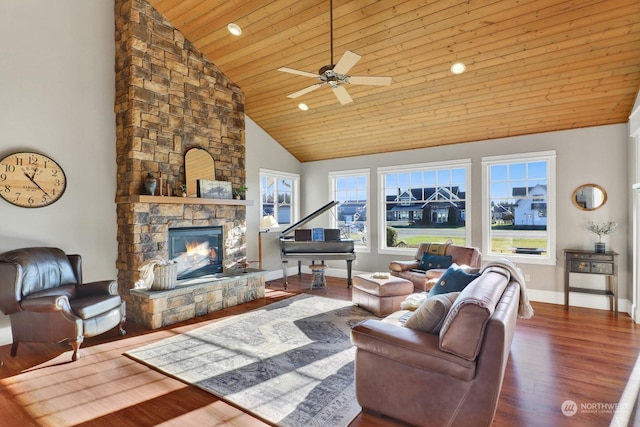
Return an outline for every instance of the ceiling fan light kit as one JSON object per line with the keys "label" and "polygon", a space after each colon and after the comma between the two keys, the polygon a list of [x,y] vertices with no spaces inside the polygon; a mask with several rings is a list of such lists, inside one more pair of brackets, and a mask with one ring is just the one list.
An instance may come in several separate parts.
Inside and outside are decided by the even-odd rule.
{"label": "ceiling fan light kit", "polygon": [[383,86],[387,86],[391,84],[391,77],[357,76],[350,76],[346,73],[361,59],[361,56],[353,52],[347,50],[336,64],[333,64],[333,14],[332,1],[330,0],[330,47],[331,63],[320,68],[317,74],[285,67],[278,68],[278,71],[299,75],[316,79],[321,81],[298,91],[288,95],[287,97],[294,99],[306,94],[322,86],[327,85],[332,89],[335,96],[342,105],[352,102],[353,100],[345,88],[344,84]]}

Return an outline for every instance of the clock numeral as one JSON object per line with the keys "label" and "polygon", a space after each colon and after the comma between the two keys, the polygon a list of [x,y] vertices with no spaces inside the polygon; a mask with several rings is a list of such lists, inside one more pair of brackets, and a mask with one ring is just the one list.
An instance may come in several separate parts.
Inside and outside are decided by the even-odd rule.
{"label": "clock numeral", "polygon": [[33,197],[29,197],[28,199],[28,203],[31,205],[35,204],[33,203],[35,202]]}
{"label": "clock numeral", "polygon": [[0,181],[6,181],[7,177],[6,173],[1,173],[0,176]]}
{"label": "clock numeral", "polygon": [[5,167],[5,171],[11,173],[15,172],[16,170],[15,165],[6,164]]}
{"label": "clock numeral", "polygon": [[28,159],[28,163],[31,165],[37,165],[38,158],[36,156],[32,155],[30,155]]}
{"label": "clock numeral", "polygon": [[23,162],[23,159],[20,157],[16,157],[16,165],[18,166],[22,166]]}
{"label": "clock numeral", "polygon": [[11,186],[7,184],[7,185],[4,186],[4,190],[2,190],[6,193],[10,193],[11,191]]}

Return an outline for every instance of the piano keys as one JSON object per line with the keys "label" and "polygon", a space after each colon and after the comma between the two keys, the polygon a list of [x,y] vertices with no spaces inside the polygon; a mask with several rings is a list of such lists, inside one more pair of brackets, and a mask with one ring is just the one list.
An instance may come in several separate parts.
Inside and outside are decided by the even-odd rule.
{"label": "piano keys", "polygon": [[297,260],[298,266],[298,275],[301,276],[301,260],[321,261],[330,260],[345,260],[347,264],[347,287],[352,286],[352,262],[356,257],[353,239],[340,239],[340,231],[336,229],[323,229],[324,240],[318,241],[313,239],[313,230],[300,228],[307,223],[338,204],[340,202],[332,201],[281,232],[280,237],[280,243],[283,274],[286,289],[288,284],[287,275],[288,260],[293,259]]}

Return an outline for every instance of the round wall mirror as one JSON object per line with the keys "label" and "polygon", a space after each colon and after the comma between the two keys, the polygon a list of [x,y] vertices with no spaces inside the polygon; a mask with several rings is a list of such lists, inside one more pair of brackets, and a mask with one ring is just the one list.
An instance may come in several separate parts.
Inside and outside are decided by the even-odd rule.
{"label": "round wall mirror", "polygon": [[607,199],[607,195],[604,188],[596,184],[584,184],[575,189],[572,195],[572,200],[575,206],[581,210],[590,211],[598,209],[606,203]]}

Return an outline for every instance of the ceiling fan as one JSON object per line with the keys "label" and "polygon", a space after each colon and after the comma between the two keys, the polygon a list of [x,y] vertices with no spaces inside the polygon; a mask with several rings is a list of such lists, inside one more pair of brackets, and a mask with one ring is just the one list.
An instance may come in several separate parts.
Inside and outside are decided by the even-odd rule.
{"label": "ceiling fan", "polygon": [[294,69],[286,67],[279,68],[278,71],[310,77],[321,81],[287,96],[289,98],[296,98],[308,93],[324,85],[329,85],[340,104],[344,105],[353,101],[346,89],[344,84],[370,85],[379,86],[387,86],[391,84],[391,77],[357,76],[351,76],[347,75],[348,71],[360,60],[361,56],[353,52],[347,50],[335,65],[333,62],[333,13],[332,0],[330,0],[330,65],[326,65],[319,69],[318,74]]}

